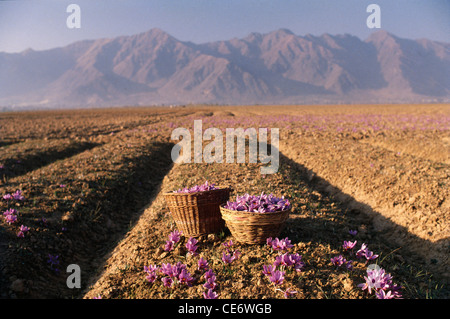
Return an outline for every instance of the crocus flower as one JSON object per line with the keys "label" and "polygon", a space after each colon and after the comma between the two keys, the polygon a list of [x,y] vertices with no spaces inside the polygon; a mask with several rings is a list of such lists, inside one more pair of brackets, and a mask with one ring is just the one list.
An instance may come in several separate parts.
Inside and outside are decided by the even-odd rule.
{"label": "crocus flower", "polygon": [[16,192],[12,195],[15,200],[20,201],[24,200],[24,196],[22,195],[22,191],[20,190],[16,190]]}
{"label": "crocus flower", "polygon": [[165,245],[164,248],[165,251],[169,251],[173,250],[174,246],[174,245],[173,241],[168,240]]}
{"label": "crocus flower", "polygon": [[213,271],[211,270],[213,269],[209,269],[209,270],[205,272],[204,276],[206,280],[210,279],[211,277],[213,280],[213,282],[216,278],[216,277]]}
{"label": "crocus flower", "polygon": [[196,251],[198,247],[196,245],[198,242],[198,240],[192,237],[187,241],[186,246],[187,250],[188,248],[189,253],[193,254],[191,255],[196,255],[197,253]]}
{"label": "crocus flower", "polygon": [[222,260],[225,264],[229,264],[233,262],[233,261],[238,259],[241,253],[237,250],[232,253],[234,254],[226,254],[224,251],[222,256]]}
{"label": "crocus flower", "polygon": [[277,270],[276,271],[275,270],[271,276],[269,276],[269,280],[276,285],[281,285],[283,283],[284,279],[284,272]]}
{"label": "crocus flower", "polygon": [[358,230],[349,230],[349,234],[353,236],[356,236],[358,232],[356,231]]}
{"label": "crocus flower", "polygon": [[350,250],[354,248],[357,242],[356,239],[354,242],[348,241],[344,241],[343,246],[344,250]]}
{"label": "crocus flower", "polygon": [[332,265],[339,266],[343,265],[346,260],[345,259],[342,255],[341,255],[331,258],[331,262],[334,264]]}
{"label": "crocus flower", "polygon": [[375,254],[371,251],[367,250],[365,253],[365,256],[368,261],[376,259],[379,256]]}
{"label": "crocus flower", "polygon": [[379,299],[393,299],[394,297],[394,295],[390,292],[392,291],[388,291],[387,293],[383,290],[379,290],[379,291],[375,293],[375,294],[378,300]]}
{"label": "crocus flower", "polygon": [[[358,285],[363,290],[367,289],[370,295],[372,288],[377,295],[377,298],[389,299],[394,298],[401,298],[400,287],[392,282],[392,277],[390,274],[386,273],[384,269],[379,267],[367,270],[367,276],[364,276],[366,282]],[[386,291],[383,293],[380,291]]]}
{"label": "crocus flower", "polygon": [[203,292],[203,295],[204,299],[217,299],[218,295],[218,294],[211,289],[207,289],[209,290],[207,292]]}
{"label": "crocus flower", "polygon": [[208,268],[208,264],[207,260],[202,257],[198,260],[198,270],[204,270]]}
{"label": "crocus flower", "polygon": [[274,265],[263,265],[263,269],[262,273],[267,276],[271,276],[275,271],[276,270],[276,266]]}
{"label": "crocus flower", "polygon": [[5,216],[4,217],[6,222],[9,224],[15,223],[17,220],[17,215],[10,214]]}
{"label": "crocus flower", "polygon": [[4,196],[3,194],[3,199],[9,201],[7,200],[12,200],[13,198],[14,197],[10,194],[5,194]]}
{"label": "crocus flower", "polygon": [[174,231],[170,233],[168,239],[169,237],[169,241],[173,242],[174,244],[179,242],[180,238],[181,238],[182,232],[178,231],[179,230],[174,230]]}
{"label": "crocus flower", "polygon": [[368,249],[366,244],[364,242],[361,246],[361,247],[356,253],[356,257],[361,258],[361,257],[365,257],[366,252]]}
{"label": "crocus flower", "polygon": [[293,247],[290,240],[287,237],[281,240],[277,238],[273,239],[270,237],[266,239],[267,246],[268,244],[272,249],[277,250],[281,250],[285,251]]}
{"label": "crocus flower", "polygon": [[233,241],[231,240],[228,242],[226,242],[221,245],[225,246],[227,248],[231,248],[233,245]]}
{"label": "crocus flower", "polygon": [[151,283],[153,283],[157,278],[158,277],[157,272],[160,269],[155,265],[152,265],[148,266],[144,266],[144,270],[147,274],[146,279]]}
{"label": "crocus flower", "polygon": [[207,282],[202,286],[207,289],[211,289],[214,290],[216,286],[215,280],[214,279],[216,278],[209,278],[205,281]]}
{"label": "crocus flower", "polygon": [[54,255],[48,254],[48,259],[47,263],[50,263],[50,268],[56,272],[59,272],[59,269],[54,267],[59,264],[59,255]]}
{"label": "crocus flower", "polygon": [[285,298],[289,298],[293,296],[293,295],[297,293],[298,292],[290,289],[292,288],[287,288],[284,292],[284,294]]}
{"label": "crocus flower", "polygon": [[185,284],[189,286],[192,286],[192,283],[194,279],[191,275],[187,270],[185,267],[184,270],[183,268],[178,276],[178,279],[180,283]]}
{"label": "crocus flower", "polygon": [[29,227],[22,225],[21,225],[18,234],[17,232],[17,237],[21,237],[23,238],[25,233],[29,231],[30,229]]}
{"label": "crocus flower", "polygon": [[165,287],[170,287],[168,288],[172,287],[173,282],[172,278],[168,277],[164,277],[160,280],[162,280],[163,284]]}

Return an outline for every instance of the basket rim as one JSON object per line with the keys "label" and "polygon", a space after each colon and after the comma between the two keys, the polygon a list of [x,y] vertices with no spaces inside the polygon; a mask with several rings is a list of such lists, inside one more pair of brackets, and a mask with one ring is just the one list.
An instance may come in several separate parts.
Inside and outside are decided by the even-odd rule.
{"label": "basket rim", "polygon": [[212,193],[218,191],[229,190],[231,193],[233,190],[231,186],[222,187],[216,188],[212,190],[203,191],[188,193],[179,193],[172,191],[163,193],[164,196],[168,195],[173,196],[188,196],[204,194],[208,193]]}

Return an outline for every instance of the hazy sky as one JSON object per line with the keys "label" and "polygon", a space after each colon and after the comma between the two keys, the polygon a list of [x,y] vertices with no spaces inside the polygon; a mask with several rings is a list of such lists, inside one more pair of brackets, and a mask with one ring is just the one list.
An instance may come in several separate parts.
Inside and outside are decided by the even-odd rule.
{"label": "hazy sky", "polygon": [[[14,1],[0,1],[0,51],[19,52],[29,48],[40,50],[63,46],[79,40],[114,37],[120,35],[129,35],[143,32],[155,27],[162,29],[180,40],[198,43],[244,37],[253,32],[265,33],[285,27],[298,35],[312,34],[319,35],[324,33],[337,34],[349,33],[363,39],[377,29],[369,29],[366,24],[366,19],[371,14],[366,12],[367,5],[374,3],[381,7],[381,28],[400,37],[413,39],[424,38],[450,43],[450,0],[444,0],[273,0],[69,0],[16,0]],[[70,3],[78,4],[81,9],[81,29],[69,29],[65,23],[69,14],[65,10]]]}

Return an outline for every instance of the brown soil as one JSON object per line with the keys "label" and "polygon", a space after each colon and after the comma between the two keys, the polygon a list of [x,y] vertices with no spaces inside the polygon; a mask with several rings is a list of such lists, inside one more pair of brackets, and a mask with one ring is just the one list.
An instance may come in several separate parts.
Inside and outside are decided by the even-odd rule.
{"label": "brown soil", "polygon": [[[387,125],[381,130],[365,127],[366,123],[356,124],[343,116],[378,116],[377,121],[392,124],[393,115],[405,114],[429,117],[449,116],[449,105],[424,106],[204,107],[165,109],[147,108],[68,112],[5,113],[0,115],[1,134],[0,162],[8,171],[3,170],[0,195],[22,189],[27,201],[14,204],[19,213],[19,223],[9,225],[0,220],[0,292],[2,297],[36,298],[92,298],[99,295],[105,298],[202,298],[204,280],[196,267],[198,257],[205,257],[217,276],[219,298],[284,298],[282,292],[274,288],[262,273],[262,265],[273,263],[276,254],[265,245],[239,244],[226,228],[222,233],[200,237],[199,256],[189,256],[182,243],[170,254],[161,250],[169,233],[176,228],[163,199],[163,192],[208,181],[234,186],[235,194],[270,192],[290,198],[294,208],[281,237],[289,237],[295,245],[290,252],[302,255],[305,266],[301,273],[289,272],[281,289],[290,288],[298,292],[293,298],[373,298],[356,286],[363,282],[367,264],[342,251],[342,242],[354,238],[347,231],[357,228],[357,243],[367,243],[370,249],[380,255],[378,263],[394,276],[394,282],[403,286],[402,292],[405,298],[448,298],[448,174],[448,121],[438,127],[394,129]],[[193,119],[203,119],[203,127],[280,127],[280,168],[278,173],[262,176],[259,170],[260,164],[173,164],[169,155],[173,144],[170,134],[176,126],[192,129]],[[165,288],[159,279],[153,285],[146,281],[143,266],[185,262],[196,280],[192,287]],[[81,290],[67,288],[65,268],[72,263],[80,265],[83,274]],[[232,238],[242,257],[228,266],[222,263],[223,243]],[[354,270],[350,271],[331,265],[330,258],[340,254],[355,261]],[[21,223],[32,228],[25,238],[17,238],[16,232]],[[59,256],[58,273],[48,264],[48,254]],[[2,212],[9,206],[3,200],[0,207]],[[406,122],[418,125],[412,117]]]}

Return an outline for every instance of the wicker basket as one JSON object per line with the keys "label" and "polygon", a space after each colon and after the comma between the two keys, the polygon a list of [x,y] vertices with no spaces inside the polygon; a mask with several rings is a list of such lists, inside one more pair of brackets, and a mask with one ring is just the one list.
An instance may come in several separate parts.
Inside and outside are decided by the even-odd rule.
{"label": "wicker basket", "polygon": [[225,227],[225,223],[221,216],[219,205],[226,203],[229,198],[232,189],[228,187],[226,188],[218,188],[214,190],[192,193],[178,193],[172,192],[164,193],[165,200],[172,216],[177,226],[178,230],[182,231],[184,236],[196,237],[207,234],[218,232]]}
{"label": "wicker basket", "polygon": [[253,244],[258,244],[265,243],[268,237],[278,237],[285,225],[285,223],[289,216],[291,209],[278,212],[261,213],[257,213],[242,211],[236,211],[227,209],[222,206],[220,208],[222,216],[226,223],[226,225],[236,240],[242,243]]}

